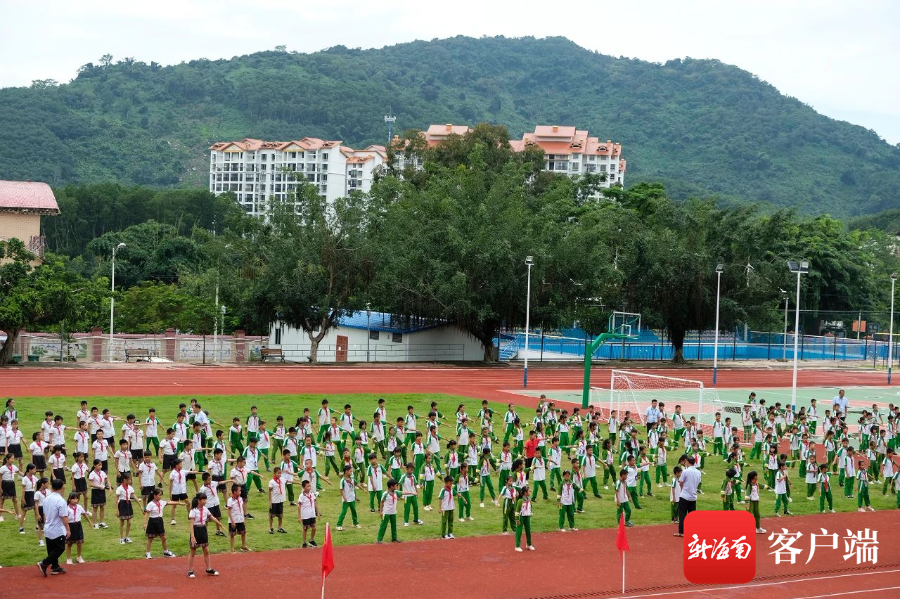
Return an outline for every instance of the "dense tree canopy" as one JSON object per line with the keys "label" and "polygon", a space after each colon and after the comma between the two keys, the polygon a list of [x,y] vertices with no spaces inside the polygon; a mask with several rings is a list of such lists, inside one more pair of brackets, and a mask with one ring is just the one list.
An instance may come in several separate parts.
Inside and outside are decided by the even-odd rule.
{"label": "dense tree canopy", "polygon": [[301,186],[291,202],[274,202],[265,221],[246,216],[225,198],[215,199],[199,191],[164,192],[198,198],[201,204],[145,209],[143,221],[109,208],[143,199],[153,203],[158,193],[142,188],[121,188],[105,184],[75,187],[71,198],[98,198],[97,220],[71,238],[73,257],[49,254],[46,262],[35,267],[20,241],[4,242],[0,259],[0,328],[14,340],[21,328],[106,327],[111,249],[124,242],[117,255],[118,323],[122,330],[155,333],[170,327],[201,334],[241,327],[253,333],[265,332],[277,320],[306,332],[314,349],[341,316],[367,307],[392,313],[400,320],[428,319],[458,326],[483,343],[486,358],[491,358],[493,339],[502,328],[524,325],[526,256],[532,256],[532,322],[553,329],[579,323],[590,333],[600,333],[610,309],[642,313],[645,326],[667,330],[679,360],[686,331],[712,328],[715,316],[716,264],[723,264],[721,329],[742,325],[757,329],[780,329],[783,290],[794,290],[795,280],[785,265],[788,259],[809,259],[812,270],[803,280],[801,301],[809,329],[820,315],[856,316],[856,311],[872,311],[870,320],[887,325],[877,312],[888,307],[889,274],[900,269],[894,236],[877,229],[849,229],[829,216],[808,217],[791,210],[765,211],[754,205],[735,205],[708,199],[672,200],[661,183],[646,183],[606,190],[604,198],[592,193],[599,181],[540,172],[540,155],[512,152],[504,127],[478,124],[472,132],[435,148],[416,147],[424,167],[419,171],[382,173],[369,194],[354,194],[329,206],[312,185]]}

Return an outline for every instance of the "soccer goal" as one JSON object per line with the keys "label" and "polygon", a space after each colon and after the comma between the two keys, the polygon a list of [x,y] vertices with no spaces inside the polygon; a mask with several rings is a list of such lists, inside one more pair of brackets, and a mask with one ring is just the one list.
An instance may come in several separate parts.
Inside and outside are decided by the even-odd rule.
{"label": "soccer goal", "polygon": [[740,427],[741,404],[722,401],[714,388],[706,388],[701,381],[630,371],[612,370],[609,389],[591,388],[591,399],[594,406],[607,406],[606,414],[615,409],[620,422],[626,411],[630,412],[633,421],[643,423],[646,419],[646,412],[654,399],[663,404],[666,418],[671,421],[677,405],[681,405],[681,413],[686,423],[693,415],[707,434],[711,434],[716,412],[721,412],[723,422],[729,415],[732,419],[732,425]]}

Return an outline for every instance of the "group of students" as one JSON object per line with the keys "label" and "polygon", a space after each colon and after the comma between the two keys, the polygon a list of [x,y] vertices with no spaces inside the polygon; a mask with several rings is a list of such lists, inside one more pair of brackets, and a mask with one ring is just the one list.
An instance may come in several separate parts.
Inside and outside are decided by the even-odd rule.
{"label": "group of students", "polygon": [[[650,471],[653,467],[657,487],[669,486],[673,520],[677,520],[678,478],[689,457],[702,469],[708,453],[704,431],[694,417],[684,417],[678,405],[670,419],[662,403],[652,402],[653,423],[647,419],[645,436],[635,415],[613,411],[605,418],[590,406],[583,416],[579,408],[559,410],[543,396],[527,429],[512,403],[502,418],[503,437],[494,431],[494,414],[486,400],[473,418],[462,403],[448,420],[433,402],[424,421],[411,406],[389,426],[385,400],[379,399],[371,420],[355,418],[350,404],[335,412],[324,399],[314,420],[307,408],[291,427],[279,415],[271,431],[254,405],[245,419],[234,417],[227,431],[218,428],[196,400],[180,405],[173,425],[163,430],[153,408],[142,421],[130,414],[123,419],[81,402],[73,434],[66,435],[65,417],[48,411],[30,446],[31,462],[25,466],[14,399],[8,399],[1,419],[0,520],[3,512],[16,515],[22,534],[27,516],[33,512],[41,545],[41,502],[49,493],[51,479],[73,482],[69,502],[78,532],[70,537],[67,557],[82,562],[83,517],[96,529],[105,529],[106,492],[114,490],[120,544],[128,544],[135,503],[143,514],[148,559],[154,539],[160,538],[164,556],[170,556],[164,525],[164,507],[171,505],[170,525],[175,525],[178,506],[187,509],[192,555],[201,548],[208,559],[206,527],[211,520],[222,537],[227,527],[232,552],[239,536],[241,550],[248,551],[245,522],[249,518],[248,495],[252,488],[268,495],[269,534],[284,533],[285,504],[296,506],[303,533],[302,547],[315,546],[320,490],[333,469],[338,479],[341,507],[336,529],[341,532],[348,515],[353,526],[359,528],[357,491],[368,492],[369,510],[381,517],[376,541],[381,544],[389,528],[396,543],[399,505],[403,504],[404,526],[423,524],[418,509],[441,512],[441,538],[452,539],[454,520],[472,521],[472,486],[480,486],[480,507],[488,498],[499,509],[502,533],[514,530],[519,551],[523,532],[530,550],[533,501],[557,491],[558,527],[576,530],[575,515],[583,512],[589,488],[598,500],[601,472],[604,490],[614,485],[616,513],[631,527],[631,508],[642,509],[639,498],[653,495]],[[883,479],[885,492],[897,483],[899,471],[893,462],[896,438],[880,428],[877,407],[862,416],[867,426],[858,433],[870,452],[867,468],[856,458],[840,411],[827,415],[823,442],[828,458],[824,464],[816,464],[815,424],[802,410],[799,419],[777,406],[766,409],[752,397],[743,412],[751,415],[743,439],[755,439],[749,460],[764,460],[763,482],[754,471],[743,483],[744,460],[739,431],[718,413],[712,427],[714,453],[730,463],[721,490],[723,508],[732,511],[745,495],[759,527],[759,490],[768,488],[776,493],[776,513],[791,502],[788,468],[797,462],[811,499],[818,490],[821,510],[833,510],[830,475],[840,471],[839,484],[850,498],[855,485],[860,509],[870,508],[867,483]],[[667,452],[684,443],[684,453],[669,478]],[[893,404],[886,422],[892,433],[900,417]],[[779,441],[789,438],[791,457],[778,453]],[[121,421],[118,450],[113,451],[117,421]],[[263,491],[262,464],[272,475]],[[16,480],[21,481],[22,499],[17,503]],[[13,512],[3,508],[5,500],[12,500]],[[168,500],[163,500],[163,486],[169,487]]]}

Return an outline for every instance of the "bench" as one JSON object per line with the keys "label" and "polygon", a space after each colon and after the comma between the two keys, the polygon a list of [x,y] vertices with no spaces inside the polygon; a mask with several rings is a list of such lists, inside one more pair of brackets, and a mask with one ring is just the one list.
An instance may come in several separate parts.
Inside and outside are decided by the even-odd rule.
{"label": "bench", "polygon": [[262,348],[260,352],[261,352],[261,362],[265,362],[267,358],[271,357],[274,358],[280,358],[281,362],[285,362],[285,358],[283,352],[280,348]]}
{"label": "bench", "polygon": [[139,360],[143,359],[148,361],[151,355],[149,349],[145,348],[126,348],[124,352],[125,352],[125,362],[127,363],[130,357]]}

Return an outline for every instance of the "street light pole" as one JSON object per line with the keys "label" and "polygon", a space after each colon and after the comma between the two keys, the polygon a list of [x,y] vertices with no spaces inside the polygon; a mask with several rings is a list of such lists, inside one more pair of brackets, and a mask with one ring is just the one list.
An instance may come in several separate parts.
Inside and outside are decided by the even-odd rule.
{"label": "street light pole", "polygon": [[370,347],[371,335],[370,322],[371,312],[369,304],[367,304],[367,311],[366,309],[367,319],[367,362],[370,362]]}
{"label": "street light pole", "polygon": [[110,325],[108,347],[108,361],[112,363],[113,357],[114,322],[114,310],[115,274],[115,265],[116,251],[126,247],[125,243],[120,243],[112,249],[111,272],[111,276],[110,321]]}
{"label": "street light pole", "polygon": [[530,274],[534,261],[532,256],[527,256],[525,262],[528,268],[527,279],[526,313],[525,338],[525,351],[524,362],[523,383],[523,387],[527,389],[528,371],[529,334],[530,322]]}
{"label": "street light pole", "polygon": [[785,301],[784,324],[784,328],[782,344],[782,361],[785,362],[786,360],[786,342],[788,323],[788,309],[789,297],[787,292],[783,292],[785,293]]}
{"label": "street light pole", "polygon": [[793,364],[792,387],[792,410],[795,410],[796,404],[798,361],[799,325],[800,310],[799,312],[801,274],[809,272],[809,265],[808,261],[799,261],[790,260],[788,263],[789,269],[797,274],[797,284],[795,314],[794,349]]}
{"label": "street light pole", "polygon": [[716,266],[717,280],[716,316],[715,319],[714,346],[713,384],[714,388],[716,386],[717,380],[718,344],[719,336],[719,325],[720,303],[721,276],[725,266],[721,263]]}
{"label": "street light pole", "polygon": [[889,329],[888,352],[888,385],[891,385],[892,371],[892,359],[893,335],[894,298],[895,283],[898,276],[897,273],[891,273],[891,298],[890,321]]}

